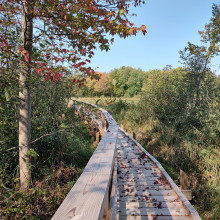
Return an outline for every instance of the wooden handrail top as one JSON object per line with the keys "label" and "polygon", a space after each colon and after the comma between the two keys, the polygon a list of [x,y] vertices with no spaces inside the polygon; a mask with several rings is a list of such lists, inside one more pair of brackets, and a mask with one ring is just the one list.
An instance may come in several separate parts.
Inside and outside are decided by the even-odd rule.
{"label": "wooden handrail top", "polygon": [[[53,217],[52,220],[68,220],[66,219],[77,220],[102,219],[103,217],[105,206],[108,199],[109,189],[113,170],[117,137],[118,129],[118,125],[109,113],[105,110],[100,108],[98,111],[104,115],[107,122],[109,126],[100,142],[92,156],[86,166],[83,172],[75,184],[62,203]],[[82,103],[89,106],[93,108],[97,108],[98,106],[87,103]],[[83,102],[73,101],[79,104]]]}

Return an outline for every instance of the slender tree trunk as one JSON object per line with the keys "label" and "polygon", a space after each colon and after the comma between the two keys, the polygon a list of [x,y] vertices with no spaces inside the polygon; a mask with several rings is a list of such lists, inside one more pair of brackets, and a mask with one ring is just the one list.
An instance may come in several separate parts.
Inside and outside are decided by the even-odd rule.
{"label": "slender tree trunk", "polygon": [[27,154],[30,148],[31,138],[31,101],[30,84],[31,64],[32,45],[33,27],[33,13],[32,15],[33,0],[23,0],[22,5],[23,3],[22,20],[22,29],[21,36],[22,42],[21,55],[22,57],[20,65],[19,91],[20,104],[19,127],[19,155],[20,177],[20,185],[21,191],[29,187],[31,177],[30,168],[30,163],[28,154]]}

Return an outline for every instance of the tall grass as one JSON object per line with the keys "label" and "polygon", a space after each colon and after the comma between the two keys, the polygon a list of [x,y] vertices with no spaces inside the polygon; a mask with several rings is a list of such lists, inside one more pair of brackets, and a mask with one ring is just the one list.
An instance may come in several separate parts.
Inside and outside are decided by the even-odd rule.
{"label": "tall grass", "polygon": [[220,215],[220,210],[219,206],[220,202],[220,149],[211,145],[207,145],[202,137],[204,134],[202,129],[199,133],[197,129],[190,128],[184,132],[182,129],[177,129],[176,124],[165,124],[156,118],[153,117],[141,103],[135,104],[130,104],[122,100],[106,107],[116,119],[118,123],[123,125],[124,129],[131,133],[135,131],[137,135],[137,139],[152,155],[158,159],[177,184],[179,184],[179,175],[180,169],[186,172],[188,176],[190,184],[188,188],[192,190],[193,200],[191,201],[196,208],[203,219],[215,219],[217,220]]}

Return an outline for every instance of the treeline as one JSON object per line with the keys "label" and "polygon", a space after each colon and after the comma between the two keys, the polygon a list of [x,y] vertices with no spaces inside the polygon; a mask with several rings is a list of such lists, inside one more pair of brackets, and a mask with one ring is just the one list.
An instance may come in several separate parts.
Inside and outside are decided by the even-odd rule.
{"label": "treeline", "polygon": [[[96,72],[96,78],[92,79],[88,76],[85,80],[84,86],[82,86],[79,91],[78,84],[74,86],[73,95],[77,97],[81,97],[88,96],[86,97],[102,96],[129,97],[133,97],[139,94],[140,94],[143,84],[144,80],[147,76],[147,72],[142,71],[141,69],[137,69],[130,67],[123,67],[125,66],[121,67],[122,68],[112,70],[109,74],[98,72]],[[76,75],[75,78],[80,80],[82,76]]]}

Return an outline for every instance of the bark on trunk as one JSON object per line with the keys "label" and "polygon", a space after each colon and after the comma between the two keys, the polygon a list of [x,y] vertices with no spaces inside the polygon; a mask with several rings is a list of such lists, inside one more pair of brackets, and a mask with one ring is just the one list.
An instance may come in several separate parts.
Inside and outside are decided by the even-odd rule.
{"label": "bark on trunk", "polygon": [[28,154],[27,154],[30,148],[31,138],[31,101],[30,84],[29,77],[31,73],[31,60],[33,28],[33,17],[32,13],[33,1],[29,0],[23,0],[22,23],[22,30],[21,34],[22,44],[21,54],[22,58],[20,66],[21,70],[20,69],[19,88],[20,107],[19,124],[19,156],[20,178],[20,185],[21,191],[29,187],[31,177],[30,170],[30,163]]}

